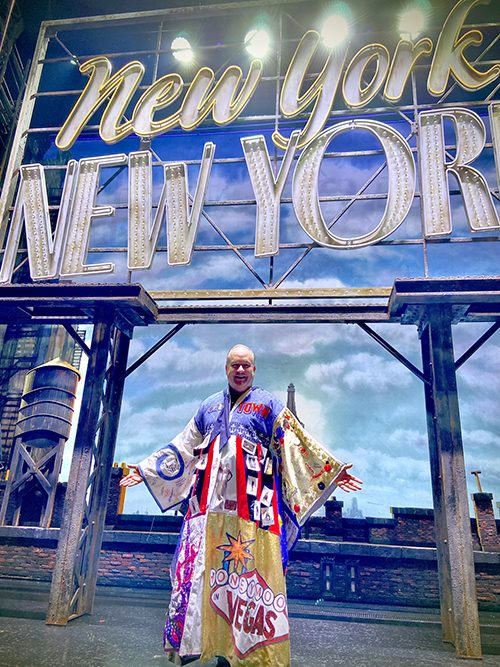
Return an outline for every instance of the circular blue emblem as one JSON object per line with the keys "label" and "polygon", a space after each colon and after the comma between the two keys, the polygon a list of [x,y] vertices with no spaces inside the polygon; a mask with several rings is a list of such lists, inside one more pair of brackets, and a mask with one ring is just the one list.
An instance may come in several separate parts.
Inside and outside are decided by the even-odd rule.
{"label": "circular blue emblem", "polygon": [[162,478],[168,481],[176,479],[182,476],[185,466],[182,457],[177,449],[174,445],[170,444],[165,450],[166,453],[159,456],[156,462],[156,473]]}

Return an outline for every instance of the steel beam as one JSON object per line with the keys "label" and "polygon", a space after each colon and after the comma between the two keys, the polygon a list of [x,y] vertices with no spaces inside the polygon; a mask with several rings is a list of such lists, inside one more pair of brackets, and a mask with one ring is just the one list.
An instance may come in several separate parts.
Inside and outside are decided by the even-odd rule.
{"label": "steel beam", "polygon": [[427,384],[428,380],[424,376],[422,372],[400,353],[381,336],[363,322],[356,322],[356,324],[376,341],[395,358],[416,376]]}
{"label": "steel beam", "polygon": [[482,345],[500,329],[500,321],[496,321],[494,325],[489,328],[460,358],[456,361],[455,366],[456,370],[458,370],[475,352],[479,350]]}
{"label": "steel beam", "polygon": [[430,456],[431,476],[435,516],[435,533],[437,550],[443,641],[454,644],[458,657],[478,659],[482,658],[472,542],[456,379],[452,337],[452,308],[449,304],[427,306],[427,324],[421,338],[424,374],[429,382],[424,384]]}
{"label": "steel beam", "polygon": [[113,339],[113,347],[110,366],[108,370],[103,406],[103,419],[98,438],[95,464],[96,476],[93,483],[89,503],[89,520],[88,533],[81,561],[81,575],[84,579],[85,585],[74,615],[92,614],[97,581],[97,573],[102,544],[110,482],[115,450],[122,397],[125,379],[124,374],[127,363],[130,339],[123,331],[115,327]]}
{"label": "steel beam", "polygon": [[4,184],[0,198],[0,248],[3,248],[9,220],[9,209],[14,199],[18,178],[18,171],[23,159],[27,138],[27,131],[30,126],[35,104],[34,95],[38,90],[42,74],[43,66],[42,60],[45,56],[48,45],[48,40],[45,30],[44,24],[42,24],[37,42],[21,108],[13,141],[9,156],[9,161],[5,175]]}
{"label": "steel beam", "polygon": [[154,354],[167,342],[186,325],[183,323],[177,325],[171,330],[159,341],[136,361],[123,373],[122,380],[124,380]]}
{"label": "steel beam", "polygon": [[157,322],[173,324],[186,323],[297,323],[301,322],[306,323],[354,323],[359,321],[368,322],[390,322],[387,312],[387,305],[360,305],[347,304],[343,305],[315,305],[279,306],[269,305],[241,306],[229,305],[224,307],[218,306],[180,306],[158,307],[158,313]]}
{"label": "steel beam", "polygon": [[372,298],[385,299],[391,296],[392,287],[371,287],[359,288],[343,287],[341,288],[317,288],[307,289],[289,288],[244,289],[178,290],[152,290],[148,291],[149,296],[156,301],[199,301],[208,300],[212,301],[231,300],[246,300],[267,299],[276,300],[291,299],[295,300],[314,299],[335,299]]}
{"label": "steel beam", "polygon": [[72,614],[72,609],[78,601],[78,586],[83,582],[77,581],[77,590],[75,594],[75,572],[77,561],[81,556],[82,544],[87,536],[89,529],[88,525],[82,530],[85,511],[87,488],[94,452],[96,428],[98,423],[109,352],[111,331],[115,316],[115,309],[101,305],[96,310],[92,344],[82,401],[80,415],[67,488],[50,594],[46,623],[54,625],[66,625]]}

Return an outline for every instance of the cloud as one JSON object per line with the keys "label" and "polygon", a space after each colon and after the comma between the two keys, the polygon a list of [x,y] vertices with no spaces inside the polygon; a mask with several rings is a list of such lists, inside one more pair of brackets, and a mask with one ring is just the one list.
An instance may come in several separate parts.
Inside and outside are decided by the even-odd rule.
{"label": "cloud", "polygon": [[287,289],[328,289],[334,287],[345,287],[344,283],[338,278],[334,276],[322,278],[308,278],[300,280],[294,279],[288,279],[280,285],[280,288]]}
{"label": "cloud", "polygon": [[500,447],[500,436],[484,429],[479,429],[471,431],[463,430],[463,438],[469,448],[474,447]]}
{"label": "cloud", "polygon": [[406,368],[398,361],[387,361],[378,356],[365,352],[361,352],[328,364],[312,364],[305,375],[309,381],[317,383],[321,385],[322,390],[332,393],[337,392],[341,383],[346,385],[352,391],[366,388],[384,392],[390,387],[407,387],[411,381],[411,377]]}
{"label": "cloud", "polygon": [[378,391],[385,391],[389,386],[398,387],[402,387],[410,385],[411,379],[407,371],[399,361],[387,361],[383,360],[378,356],[364,352],[361,353],[354,355],[349,359],[349,365],[352,370],[348,370],[344,376],[344,381],[351,390],[362,388],[372,388]]}
{"label": "cloud", "polygon": [[340,391],[340,382],[346,366],[346,361],[342,360],[338,360],[329,364],[312,364],[306,372],[305,376],[308,381],[320,388],[322,392],[328,394],[334,398],[338,398]]}
{"label": "cloud", "polygon": [[[224,363],[226,352],[225,348],[213,346],[212,348],[206,347],[203,341],[188,338],[179,340],[171,339],[158,350],[135,372],[136,376],[140,373],[142,381],[146,380],[151,388],[160,393],[165,387],[188,387],[194,385],[198,386],[213,382],[215,378],[224,381]],[[145,346],[143,342],[135,347],[134,352],[141,353]],[[149,341],[148,348],[162,336],[158,335],[158,337]]]}
{"label": "cloud", "polygon": [[319,349],[323,346],[329,345],[340,339],[341,334],[339,326],[333,328],[328,324],[322,325],[312,324],[292,324],[288,325],[277,325],[271,328],[263,327],[259,335],[259,342],[261,348],[273,349],[273,354],[287,355],[285,357],[292,357],[291,366],[296,365],[296,357],[308,355],[316,351],[320,354]]}
{"label": "cloud", "polygon": [[401,450],[401,448],[408,453],[413,452],[416,456],[423,453],[427,459],[428,457],[428,438],[427,433],[422,433],[416,430],[404,429],[397,429],[389,437],[388,442],[395,451]]}
{"label": "cloud", "polygon": [[[167,264],[167,258],[165,253],[156,256],[151,269],[143,271],[133,271],[133,282],[140,282],[147,290],[176,290],[221,288],[225,287],[237,289],[243,287],[241,280],[251,280],[252,284],[245,286],[257,288],[260,286],[242,261],[232,251],[215,251],[209,254],[203,253],[203,256],[195,252],[191,265],[170,267]],[[217,286],[212,283],[217,279],[220,281]]]}
{"label": "cloud", "polygon": [[141,411],[133,411],[130,405],[122,411],[119,429],[119,454],[126,459],[132,455],[138,460],[145,457],[167,443],[185,427],[198,408],[199,403],[195,401],[190,401],[177,405],[173,405],[166,409],[154,407]]}

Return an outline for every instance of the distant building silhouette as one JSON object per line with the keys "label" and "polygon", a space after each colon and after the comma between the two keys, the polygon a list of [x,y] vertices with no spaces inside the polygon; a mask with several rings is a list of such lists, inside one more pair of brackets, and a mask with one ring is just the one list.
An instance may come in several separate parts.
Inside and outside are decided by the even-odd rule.
{"label": "distant building silhouette", "polygon": [[355,496],[351,500],[351,507],[344,512],[344,516],[347,518],[364,518],[363,514],[358,505],[358,500]]}
{"label": "distant building silhouette", "polygon": [[293,383],[289,383],[287,390],[287,407],[297,419],[302,426],[305,424],[298,418],[297,411],[295,397],[295,387]]}

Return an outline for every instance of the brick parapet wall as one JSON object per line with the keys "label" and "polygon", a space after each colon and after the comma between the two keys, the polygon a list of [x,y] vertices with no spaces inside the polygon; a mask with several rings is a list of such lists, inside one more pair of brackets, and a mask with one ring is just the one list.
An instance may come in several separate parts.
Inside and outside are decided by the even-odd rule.
{"label": "brick parapet wall", "polygon": [[[308,539],[319,539],[338,542],[342,541],[413,546],[435,546],[434,529],[434,513],[432,509],[414,508],[391,508],[392,518],[375,518],[357,519],[343,518],[342,513],[343,503],[334,497],[325,504],[325,517],[312,517],[303,528],[302,535]],[[182,518],[169,515],[158,516],[122,515],[117,514],[120,495],[119,482],[123,473],[123,468],[113,467],[111,477],[109,499],[106,514],[106,526],[110,528],[132,530],[148,530],[151,523],[151,529],[175,532],[179,530]],[[476,518],[471,520],[473,547],[476,551],[482,549],[477,527],[480,526],[480,532],[483,537],[484,551],[500,551],[500,521],[494,519],[491,494],[473,494],[479,499],[475,502]],[[51,527],[59,527],[62,519],[66,484],[58,484]],[[0,501],[6,482],[0,482]],[[32,521],[26,520],[20,524],[34,525]]]}
{"label": "brick parapet wall", "polygon": [[4,534],[0,538],[0,576],[31,579],[39,581],[51,581],[55,561],[55,557],[57,545],[57,539],[44,539],[16,537],[10,537]]}
{"label": "brick parapet wall", "polygon": [[[309,599],[332,599],[342,601],[435,607],[439,606],[439,598],[436,553],[434,548],[410,547],[300,539],[291,553],[287,576],[288,596]],[[98,574],[98,584],[150,589],[165,589],[166,597],[170,587],[169,571],[177,539],[176,533],[105,531]],[[50,582],[55,557],[58,529],[19,528],[3,527],[0,531],[0,577],[11,577]],[[477,588],[480,609],[500,611],[500,553],[475,552]],[[332,574],[330,590],[326,590],[325,575],[328,571]]]}
{"label": "brick parapet wall", "polygon": [[98,585],[105,585],[147,588],[170,588],[169,581],[169,572],[172,559],[173,551],[156,550],[148,551],[142,550],[135,552],[104,548],[101,552],[98,573]]}
{"label": "brick parapet wall", "polygon": [[395,521],[394,532],[394,544],[399,544],[425,546],[435,546],[434,527],[434,513],[432,509],[412,508],[391,508],[391,512]]}

